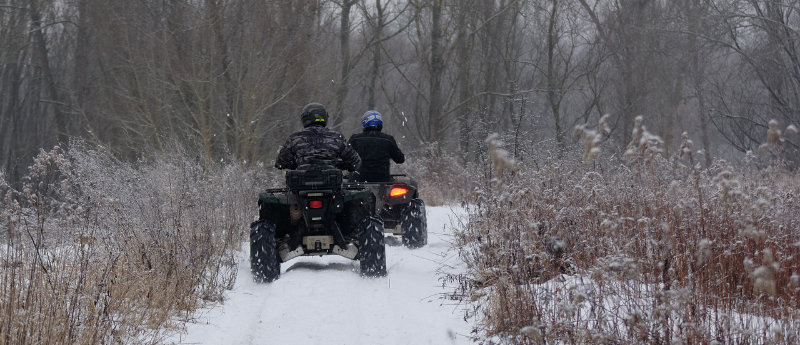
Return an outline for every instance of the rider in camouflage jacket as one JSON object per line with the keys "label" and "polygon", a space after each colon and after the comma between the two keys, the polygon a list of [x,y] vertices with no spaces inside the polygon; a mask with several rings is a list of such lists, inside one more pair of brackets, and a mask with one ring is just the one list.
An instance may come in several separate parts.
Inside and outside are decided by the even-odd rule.
{"label": "rider in camouflage jacket", "polygon": [[304,129],[291,134],[281,149],[275,163],[275,167],[279,169],[296,169],[303,170],[336,168],[351,171],[356,171],[361,163],[360,157],[346,141],[342,134],[325,128],[328,117],[326,109],[320,103],[310,103],[304,107],[301,117]]}

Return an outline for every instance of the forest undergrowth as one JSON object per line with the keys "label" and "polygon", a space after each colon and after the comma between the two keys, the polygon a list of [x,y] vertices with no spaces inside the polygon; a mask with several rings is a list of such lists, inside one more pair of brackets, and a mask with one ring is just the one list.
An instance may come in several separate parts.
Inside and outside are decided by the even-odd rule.
{"label": "forest undergrowth", "polygon": [[[604,155],[600,149],[605,138],[602,122],[595,131],[580,127],[576,132],[586,145],[583,155],[567,152],[562,157],[529,147],[525,162],[514,161],[497,136],[488,138],[485,164],[466,165],[434,145],[409,155],[409,161],[396,170],[419,179],[423,199],[430,205],[459,202],[468,208],[469,218],[455,240],[468,267],[467,273],[443,277],[470,306],[477,322],[473,339],[485,344],[602,343],[796,344],[800,339],[800,178],[780,161],[780,135],[769,137],[762,153],[751,155],[751,164],[735,165],[718,159],[708,168],[695,161],[688,137],[675,156],[661,152],[661,140],[647,132],[639,120],[630,147],[624,155]],[[187,150],[177,149],[133,163],[121,162],[105,149],[74,142],[67,148],[40,152],[19,187],[6,181],[0,172],[0,239],[0,343],[160,343],[207,302],[219,302],[237,277],[235,258],[255,213],[257,191],[280,182],[278,172],[259,164],[232,162],[204,162]]]}
{"label": "forest undergrowth", "polygon": [[646,131],[639,118],[633,141],[624,155],[601,155],[604,132],[602,120],[596,131],[580,127],[575,130],[586,145],[583,158],[574,153],[561,157],[542,155],[535,166],[510,160],[497,137],[487,141],[493,153],[493,176],[470,200],[469,218],[456,241],[469,272],[443,278],[459,286],[457,295],[471,305],[471,315],[477,319],[474,338],[484,344],[795,344],[800,342],[800,177],[780,163],[780,138],[773,138],[758,155],[749,154],[750,163],[738,167],[719,159],[706,168],[693,159],[692,142],[685,136],[680,150],[673,157],[663,154],[660,139]]}
{"label": "forest undergrowth", "polygon": [[[112,343],[160,344],[175,332],[180,332],[183,322],[190,320],[197,309],[209,303],[222,302],[224,292],[232,287],[237,277],[236,255],[249,234],[249,224],[257,214],[256,196],[263,188],[283,186],[282,172],[260,163],[203,161],[197,153],[185,148],[177,148],[131,163],[123,161],[104,148],[74,140],[66,148],[56,147],[38,154],[20,183],[11,183],[0,170],[0,267],[0,344],[103,344]],[[410,154],[409,161],[396,171],[419,179],[424,199],[434,206],[464,195],[466,181],[473,176],[459,167],[455,159],[436,157],[440,150],[434,146],[427,151]]]}
{"label": "forest undergrowth", "polygon": [[203,163],[185,150],[177,149],[134,163],[121,162],[104,149],[73,142],[68,149],[55,148],[39,154],[18,188],[10,185],[0,173],[2,232],[0,290],[0,344],[57,344],[158,343],[204,303],[221,301],[223,291],[231,288],[236,277],[234,253],[239,250],[255,211],[255,194],[265,183],[264,169],[247,168],[241,163]]}

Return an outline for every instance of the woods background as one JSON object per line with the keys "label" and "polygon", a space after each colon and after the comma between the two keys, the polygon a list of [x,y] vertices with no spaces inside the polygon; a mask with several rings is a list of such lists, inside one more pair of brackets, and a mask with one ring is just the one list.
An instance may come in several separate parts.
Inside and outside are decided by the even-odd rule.
{"label": "woods background", "polygon": [[[575,125],[595,123],[603,114],[610,114],[610,146],[623,150],[630,140],[635,116],[644,115],[649,130],[663,138],[665,150],[677,151],[684,130],[699,144],[708,166],[712,155],[723,157],[756,149],[764,140],[770,118],[778,121],[780,128],[800,122],[800,12],[800,2],[792,0],[516,0],[410,0],[267,1],[243,0],[1,0],[0,5],[0,167],[11,181],[18,179],[39,148],[47,148],[76,136],[111,149],[119,156],[133,159],[176,143],[194,148],[202,160],[234,159],[271,162],[286,134],[300,127],[298,113],[303,105],[314,100],[327,105],[332,115],[332,126],[347,135],[359,129],[360,114],[373,107],[384,114],[386,131],[396,136],[405,151],[429,145],[454,153],[464,162],[485,160],[485,139],[490,131],[513,137],[516,159],[525,160],[524,148],[550,144],[556,153],[577,142],[571,133]],[[797,152],[796,136],[782,142],[784,152]]]}

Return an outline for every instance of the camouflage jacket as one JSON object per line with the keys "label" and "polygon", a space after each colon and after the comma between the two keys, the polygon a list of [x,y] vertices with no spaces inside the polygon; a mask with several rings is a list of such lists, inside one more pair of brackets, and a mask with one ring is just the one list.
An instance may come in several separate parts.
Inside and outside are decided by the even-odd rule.
{"label": "camouflage jacket", "polygon": [[360,167],[361,160],[358,154],[345,140],[342,134],[320,126],[309,126],[290,135],[280,150],[274,166],[279,169],[298,169],[302,170],[315,169],[323,169],[327,167],[333,167],[344,170],[355,171]]}

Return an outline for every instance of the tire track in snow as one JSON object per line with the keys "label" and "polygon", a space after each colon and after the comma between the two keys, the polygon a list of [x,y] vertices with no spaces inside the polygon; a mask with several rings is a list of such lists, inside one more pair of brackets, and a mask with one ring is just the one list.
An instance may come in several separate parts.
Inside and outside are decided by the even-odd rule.
{"label": "tire track in snow", "polygon": [[317,257],[302,257],[283,264],[281,278],[271,284],[256,284],[251,279],[246,242],[239,258],[237,280],[233,289],[225,294],[225,303],[198,312],[195,322],[187,324],[187,332],[168,339],[167,344],[277,344],[281,343],[308,344],[471,344],[467,336],[471,328],[464,320],[463,307],[440,297],[448,293],[438,279],[437,272],[442,267],[449,272],[459,272],[464,268],[453,251],[449,250],[452,239],[451,217],[464,214],[462,210],[448,207],[427,207],[429,244],[423,248],[412,250],[396,245],[387,245],[387,265],[389,272],[386,278],[368,279],[359,277],[358,262],[335,256]]}

